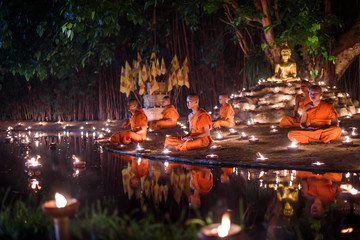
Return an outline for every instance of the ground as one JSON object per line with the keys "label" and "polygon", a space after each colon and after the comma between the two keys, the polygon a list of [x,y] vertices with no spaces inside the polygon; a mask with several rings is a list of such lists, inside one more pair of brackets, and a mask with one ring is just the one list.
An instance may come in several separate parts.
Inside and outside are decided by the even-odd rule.
{"label": "ground", "polygon": [[[224,129],[220,130],[225,139],[219,140],[214,140],[214,145],[222,146],[221,150],[213,150],[207,148],[185,152],[179,152],[172,150],[167,154],[162,153],[164,140],[166,135],[175,135],[179,136],[184,135],[184,130],[180,127],[169,130],[162,130],[154,132],[148,132],[148,140],[140,146],[151,151],[148,153],[140,153],[136,152],[137,144],[130,144],[124,149],[119,149],[118,147],[107,144],[102,144],[106,149],[121,154],[126,154],[154,159],[213,166],[242,167],[255,167],[260,168],[310,170],[314,172],[330,171],[341,172],[345,171],[356,172],[360,170],[360,139],[354,138],[353,141],[354,145],[350,147],[342,146],[343,136],[333,143],[327,144],[300,144],[297,151],[291,151],[286,148],[290,143],[287,137],[288,129],[284,129],[276,128],[279,130],[278,134],[270,134],[270,126],[275,124],[257,124],[250,127],[244,124],[234,127],[239,133],[244,132],[251,137],[253,135],[260,139],[258,144],[250,144],[248,140],[241,140],[239,135],[230,135],[228,129]],[[45,122],[41,125],[36,122],[21,122],[21,126],[16,122],[10,122],[2,121],[0,124],[0,131],[4,132],[10,125],[16,130],[24,130],[30,126],[32,131],[65,131],[64,127],[67,123],[66,131],[73,131],[75,132],[86,131],[92,132],[94,126],[98,132],[103,128],[109,128],[112,133],[106,133],[105,138],[118,131],[123,131],[121,128],[122,121],[112,121],[106,126],[107,121],[89,121],[87,125],[83,122],[63,122],[59,124],[55,122]],[[360,115],[356,115],[351,119],[341,118],[340,128],[347,130],[351,127],[360,127]],[[257,154],[258,151],[268,159],[266,161],[256,162]],[[207,154],[215,154],[220,157],[215,160],[206,159]],[[218,130],[211,130],[214,139],[217,134]],[[320,167],[312,164],[317,161],[323,163]],[[185,118],[181,118],[179,121],[185,124]],[[83,131],[79,128],[83,126]]]}

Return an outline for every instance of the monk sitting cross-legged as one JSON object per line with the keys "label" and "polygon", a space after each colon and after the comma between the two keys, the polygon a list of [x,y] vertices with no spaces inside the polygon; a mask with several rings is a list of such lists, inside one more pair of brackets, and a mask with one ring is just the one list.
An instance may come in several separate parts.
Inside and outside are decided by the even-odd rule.
{"label": "monk sitting cross-legged", "polygon": [[170,104],[170,98],[169,96],[165,96],[162,100],[162,105],[164,108],[163,112],[162,113],[162,119],[154,121],[153,120],[150,124],[150,128],[153,130],[156,130],[166,128],[173,128],[177,126],[177,121],[179,117],[179,115],[177,111],[174,106]]}
{"label": "monk sitting cross-legged", "polygon": [[309,95],[312,102],[303,107],[303,112],[300,123],[300,127],[305,130],[299,131],[291,131],[288,133],[288,137],[291,141],[295,141],[301,143],[318,142],[322,142],[327,143],[333,140],[335,140],[341,136],[341,130],[338,126],[338,115],[332,103],[328,103],[320,99],[323,95],[321,87],[317,85],[310,86]]}
{"label": "monk sitting cross-legged", "polygon": [[190,132],[186,135],[182,137],[178,137],[170,136],[166,138],[164,146],[165,148],[169,146],[176,146],[176,150],[181,151],[186,151],[206,147],[211,145],[213,141],[210,135],[211,121],[211,116],[203,109],[199,107],[199,97],[196,95],[189,95],[187,98],[187,107],[193,111],[189,114]]}
{"label": "monk sitting cross-legged", "polygon": [[279,123],[280,128],[285,128],[300,127],[300,116],[298,112],[299,110],[302,111],[303,107],[312,101],[310,100],[309,95],[309,89],[311,85],[308,81],[302,79],[301,83],[301,87],[302,94],[297,95],[295,99],[295,104],[293,116],[290,116],[286,115],[281,119],[280,124]]}
{"label": "monk sitting cross-legged", "polygon": [[123,125],[121,126],[124,128],[131,127],[130,131],[119,132],[114,134],[110,137],[110,142],[113,144],[128,144],[132,142],[130,141],[136,142],[140,142],[145,140],[147,131],[148,119],[146,115],[142,109],[139,106],[136,100],[130,100],[128,104],[128,109],[132,114],[132,118],[131,116],[130,121],[125,121]]}
{"label": "monk sitting cross-legged", "polygon": [[224,94],[223,94],[219,96],[219,102],[222,106],[220,110],[220,117],[213,123],[213,127],[215,128],[219,128],[223,127],[227,128],[231,128],[235,126],[234,117],[234,111],[231,105],[232,104],[227,103],[228,99],[228,96]]}

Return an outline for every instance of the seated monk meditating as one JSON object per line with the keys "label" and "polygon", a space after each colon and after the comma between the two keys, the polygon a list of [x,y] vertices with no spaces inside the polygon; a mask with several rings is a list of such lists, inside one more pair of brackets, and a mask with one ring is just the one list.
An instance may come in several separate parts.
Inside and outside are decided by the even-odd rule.
{"label": "seated monk meditating", "polygon": [[298,112],[299,110],[302,111],[303,107],[312,101],[310,100],[309,95],[309,89],[311,85],[308,81],[304,80],[301,81],[301,86],[300,88],[302,92],[302,94],[297,95],[295,99],[295,105],[294,109],[293,116],[290,116],[286,115],[281,119],[280,124],[279,123],[280,128],[285,128],[300,127],[300,116]]}
{"label": "seated monk meditating", "polygon": [[131,116],[130,121],[125,121],[122,126],[122,128],[126,128],[130,126],[132,130],[121,132],[120,132],[113,134],[110,138],[110,142],[113,144],[128,144],[132,142],[141,142],[145,140],[147,131],[148,119],[145,113],[139,106],[136,100],[130,100],[128,104],[128,111],[132,113],[132,118]]}
{"label": "seated monk meditating", "polygon": [[219,96],[219,102],[222,106],[220,109],[220,116],[213,124],[213,128],[219,128],[223,127],[227,128],[231,128],[235,126],[234,117],[234,111],[231,105],[232,104],[227,103],[228,99],[228,96],[224,94],[223,94]]}
{"label": "seated monk meditating", "polygon": [[191,177],[190,186],[193,190],[194,188],[194,193],[189,195],[189,203],[191,207],[195,208],[195,209],[200,207],[201,203],[200,197],[209,193],[211,190],[213,186],[213,175],[210,169],[202,167],[200,168],[196,168],[192,170],[191,171]]}
{"label": "seated monk meditating", "polygon": [[289,60],[291,56],[291,50],[288,46],[287,44],[281,49],[282,62],[275,65],[275,75],[267,79],[270,81],[275,81],[279,82],[284,81],[290,82],[291,81],[297,81],[301,79],[297,76],[296,62],[290,62]]}
{"label": "seated monk meditating", "polygon": [[300,127],[305,130],[297,131],[291,131],[288,133],[288,137],[291,141],[295,141],[299,143],[320,142],[328,143],[331,141],[335,140],[341,136],[341,130],[338,124],[338,115],[332,103],[328,103],[320,99],[323,96],[322,89],[319,85],[314,85],[310,87],[309,94],[310,98],[312,102],[304,106],[303,111],[300,122]]}
{"label": "seated monk meditating", "polygon": [[189,95],[187,98],[187,107],[193,111],[189,114],[190,132],[186,136],[180,137],[170,136],[166,138],[164,146],[165,148],[169,146],[175,146],[177,151],[186,151],[210,146],[213,141],[210,135],[211,123],[211,116],[203,109],[199,107],[199,99],[198,95]]}
{"label": "seated monk meditating", "polygon": [[177,126],[177,121],[179,117],[179,115],[177,111],[174,106],[170,104],[170,98],[169,96],[165,96],[162,100],[162,105],[164,108],[164,110],[162,112],[162,119],[153,121],[150,124],[150,128],[153,130],[157,130],[167,128],[173,128]]}

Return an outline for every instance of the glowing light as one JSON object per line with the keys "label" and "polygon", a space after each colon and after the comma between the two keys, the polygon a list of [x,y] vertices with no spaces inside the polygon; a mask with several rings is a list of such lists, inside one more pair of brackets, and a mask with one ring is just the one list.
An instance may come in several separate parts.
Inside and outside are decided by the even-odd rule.
{"label": "glowing light", "polygon": [[259,152],[257,152],[256,156],[257,154],[257,158],[256,161],[264,161],[268,159],[269,158],[267,158],[264,156]]}
{"label": "glowing light", "polygon": [[163,151],[164,155],[165,154],[171,153],[170,152],[166,147]]}
{"label": "glowing light", "polygon": [[354,232],[353,231],[353,228],[349,227],[350,228],[345,228],[341,229],[341,233],[345,234],[350,233]]}
{"label": "glowing light", "polygon": [[87,125],[88,125],[88,122],[84,123]]}
{"label": "glowing light", "polygon": [[137,146],[137,150],[143,150],[143,149],[138,142]]}
{"label": "glowing light", "polygon": [[166,167],[170,166],[169,165],[169,164],[166,160],[164,163],[165,168]]}
{"label": "glowing light", "polygon": [[56,193],[55,196],[56,205],[58,208],[62,208],[66,206],[67,205],[67,201],[65,197],[59,193]]}
{"label": "glowing light", "polygon": [[224,213],[226,214],[223,214],[221,224],[217,229],[219,238],[220,237],[226,237],[228,234],[230,229],[231,223],[231,221],[228,213]]}
{"label": "glowing light", "polygon": [[107,119],[107,122],[110,123],[111,122],[110,119]]}
{"label": "glowing light", "polygon": [[297,149],[298,147],[297,143],[298,142],[294,141],[291,143],[292,144],[288,146],[288,149]]}
{"label": "glowing light", "polygon": [[325,164],[325,163],[317,161],[313,163],[312,164],[312,165],[319,166],[321,166]]}
{"label": "glowing light", "polygon": [[81,125],[80,129],[84,129],[83,125],[82,127]]}
{"label": "glowing light", "polygon": [[215,105],[214,110],[218,109],[218,106],[216,106]]}
{"label": "glowing light", "polygon": [[223,139],[223,137],[221,133],[219,132],[218,131],[216,138],[217,139]]}

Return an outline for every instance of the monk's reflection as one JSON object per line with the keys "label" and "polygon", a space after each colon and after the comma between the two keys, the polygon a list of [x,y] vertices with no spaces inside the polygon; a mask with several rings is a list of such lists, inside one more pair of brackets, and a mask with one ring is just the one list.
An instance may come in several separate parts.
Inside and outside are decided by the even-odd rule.
{"label": "monk's reflection", "polygon": [[325,208],[324,208],[326,204],[334,202],[339,188],[342,177],[342,173],[334,173],[314,174],[310,172],[298,171],[297,176],[301,178],[302,190],[301,189],[302,195],[306,201],[306,208],[310,211],[310,215],[314,218],[319,218],[323,216],[325,212]]}
{"label": "monk's reflection", "polygon": [[193,191],[194,192],[189,195],[189,203],[190,207],[195,208],[195,209],[200,207],[201,203],[200,197],[209,193],[213,186],[213,175],[210,169],[203,167],[193,166],[189,166],[189,165],[185,167],[191,171],[191,175],[190,186]]}
{"label": "monk's reflection", "polygon": [[220,177],[221,183],[229,183],[230,179],[229,176],[231,176],[233,172],[233,168],[221,168],[222,173]]}

